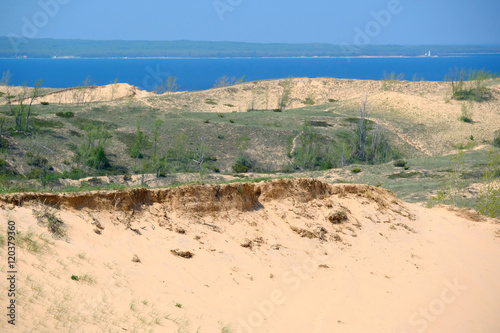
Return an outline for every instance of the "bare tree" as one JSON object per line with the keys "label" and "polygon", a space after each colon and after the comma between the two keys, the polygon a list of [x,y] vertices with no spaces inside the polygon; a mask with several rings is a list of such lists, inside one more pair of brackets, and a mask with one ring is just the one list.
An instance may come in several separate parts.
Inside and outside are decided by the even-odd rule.
{"label": "bare tree", "polygon": [[367,119],[368,111],[367,107],[368,103],[367,96],[362,100],[362,104],[359,110],[359,120],[357,129],[358,139],[358,155],[363,162],[366,158],[366,146],[368,135],[368,126]]}
{"label": "bare tree", "polygon": [[32,105],[36,98],[37,99],[41,94],[41,89],[42,81],[41,79],[37,81],[36,81],[35,85],[32,91],[31,97],[27,112],[26,119],[25,131],[28,132],[29,128],[29,120],[31,112]]}
{"label": "bare tree", "polygon": [[153,91],[157,94],[161,94],[167,92],[174,92],[178,91],[179,87],[177,83],[178,77],[168,76],[167,80],[162,82],[153,89]]}
{"label": "bare tree", "polygon": [[238,84],[243,83],[245,78],[245,75],[244,75],[240,78],[238,78],[234,76],[230,78],[228,76],[224,75],[223,76],[218,78],[215,83],[214,86],[214,87],[218,88],[219,87],[223,87],[230,86]]}

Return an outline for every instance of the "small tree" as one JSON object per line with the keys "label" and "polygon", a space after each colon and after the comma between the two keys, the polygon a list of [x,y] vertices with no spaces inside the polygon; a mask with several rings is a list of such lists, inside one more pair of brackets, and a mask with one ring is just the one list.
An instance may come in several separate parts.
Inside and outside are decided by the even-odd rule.
{"label": "small tree", "polygon": [[368,123],[366,118],[368,114],[367,103],[368,105],[367,97],[366,95],[363,101],[362,99],[362,104],[359,110],[359,121],[356,130],[357,135],[358,143],[356,154],[362,162],[366,160],[366,147],[368,135]]}
{"label": "small tree", "polygon": [[29,128],[29,119],[31,114],[31,110],[34,100],[38,98],[41,94],[41,89],[42,81],[41,79],[37,81],[36,81],[35,85],[32,91],[31,97],[27,112],[26,118],[25,131],[28,132]]}
{"label": "small tree", "polygon": [[291,77],[284,80],[282,86],[283,84],[283,90],[280,96],[279,101],[278,109],[281,111],[285,110],[288,105],[289,105],[293,84],[292,78]]}
{"label": "small tree", "polygon": [[111,139],[111,134],[103,127],[105,126],[98,127],[92,124],[88,124],[84,126],[85,133],[84,140],[81,144],[77,153],[77,160],[84,165],[94,168],[98,170],[101,169],[108,168],[110,164],[105,152],[104,148],[108,140]]}
{"label": "small tree", "polygon": [[12,108],[11,107],[11,111],[12,109],[15,120],[16,128],[17,131],[22,131],[23,129],[22,123],[23,119],[24,112],[26,107],[24,104],[24,101],[27,97],[28,93],[28,89],[26,85],[26,83],[24,83],[22,88],[20,92],[17,97],[19,103]]}
{"label": "small tree", "polygon": [[166,169],[166,158],[164,155],[160,157],[158,149],[158,145],[160,137],[160,135],[159,131],[163,121],[159,120],[156,120],[155,125],[155,129],[153,133],[153,151],[151,157],[151,165],[153,170],[156,174],[156,177],[159,177]]}
{"label": "small tree", "polygon": [[158,85],[152,90],[157,94],[161,94],[167,92],[174,92],[178,91],[179,87],[177,83],[178,77],[169,76],[168,77],[165,81],[161,81],[159,85]]}
{"label": "small tree", "polygon": [[137,159],[142,159],[143,157],[143,151],[148,145],[148,138],[140,128],[140,124],[138,122],[135,138],[135,142],[131,149],[130,153],[130,157]]}
{"label": "small tree", "polygon": [[299,140],[300,144],[297,151],[296,159],[299,165],[304,169],[310,169],[315,168],[318,162],[319,152],[319,134],[317,130],[313,127],[311,121],[305,120],[303,124],[301,129],[301,133],[299,137],[300,141]]}

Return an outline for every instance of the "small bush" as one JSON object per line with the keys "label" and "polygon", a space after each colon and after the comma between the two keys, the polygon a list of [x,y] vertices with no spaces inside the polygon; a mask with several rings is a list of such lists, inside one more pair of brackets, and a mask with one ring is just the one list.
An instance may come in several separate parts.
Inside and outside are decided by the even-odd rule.
{"label": "small bush", "polygon": [[493,145],[496,147],[500,148],[500,130],[497,130],[494,134]]}
{"label": "small bush", "polygon": [[333,99],[328,99],[328,102],[333,103],[333,102],[337,102],[339,100]]}
{"label": "small bush", "polygon": [[42,170],[40,168],[36,167],[30,171],[30,172],[27,177],[29,179],[38,179],[42,177]]}
{"label": "small bush", "polygon": [[282,110],[277,108],[272,110],[274,111],[272,112],[282,112]]}
{"label": "small bush", "polygon": [[217,113],[217,116],[220,118],[224,118],[224,115],[221,113]]}
{"label": "small bush", "polygon": [[361,172],[362,170],[359,168],[353,168],[351,171],[351,172],[356,174]]}
{"label": "small bush", "polygon": [[311,106],[315,104],[315,102],[311,97],[307,97],[302,103],[306,105],[310,105]]}
{"label": "small bush", "polygon": [[49,105],[49,102],[42,101],[41,104],[42,105],[47,106],[45,105]]}
{"label": "small bush", "polygon": [[248,167],[239,163],[235,163],[234,165],[233,163],[232,169],[237,173],[246,173],[248,171]]}
{"label": "small bush", "polygon": [[211,122],[210,121],[209,119],[205,119],[204,122],[205,123],[207,124]]}
{"label": "small bush", "polygon": [[213,105],[217,105],[217,103],[212,99],[206,99],[205,102],[206,104]]}
{"label": "small bush", "polygon": [[76,275],[71,275],[71,279],[75,281],[79,281],[79,277]]}
{"label": "small bush", "polygon": [[236,122],[232,119],[229,119],[230,124],[231,123],[232,123]]}
{"label": "small bush", "polygon": [[398,159],[400,160],[396,160],[394,163],[394,166],[397,167],[402,167],[404,168],[407,164],[408,163],[404,160],[402,159]]}
{"label": "small bush", "polygon": [[404,170],[409,170],[410,168],[410,166],[406,165],[404,166]]}
{"label": "small bush", "polygon": [[220,138],[221,140],[225,138],[225,136],[220,134],[217,136],[219,140]]}
{"label": "small bush", "polygon": [[27,154],[28,158],[27,163],[28,165],[36,167],[41,168],[45,167],[48,163],[48,159],[40,155]]}
{"label": "small bush", "polygon": [[72,118],[74,117],[74,113],[70,111],[61,111],[56,113],[56,116],[63,118]]}
{"label": "small bush", "polygon": [[123,177],[123,180],[126,181],[131,181],[132,179],[131,175],[127,174],[126,173]]}

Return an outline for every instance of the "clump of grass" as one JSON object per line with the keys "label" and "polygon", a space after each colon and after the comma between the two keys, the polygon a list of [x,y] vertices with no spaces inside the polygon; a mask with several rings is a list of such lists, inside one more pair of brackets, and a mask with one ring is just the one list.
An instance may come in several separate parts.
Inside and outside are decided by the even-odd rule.
{"label": "clump of grass", "polygon": [[205,119],[204,122],[205,123],[207,124],[211,122],[210,121],[209,119]]}
{"label": "clump of grass", "polygon": [[216,103],[213,99],[206,99],[205,102],[206,104],[213,105],[217,105],[217,101]]}
{"label": "clump of grass", "polygon": [[222,327],[221,332],[222,333],[231,333],[231,329],[230,326],[227,325],[227,326]]}
{"label": "clump of grass", "polygon": [[25,249],[30,252],[35,253],[41,253],[47,249],[48,240],[45,239],[38,236],[39,240],[35,239],[35,235],[30,229],[26,232],[18,231],[16,233],[16,241],[19,246]]}
{"label": "clump of grass", "polygon": [[477,205],[477,210],[482,214],[495,218],[500,216],[500,186],[494,182],[500,173],[500,153],[496,153],[491,149],[488,158],[488,163],[482,176],[483,187],[482,187]]}
{"label": "clump of grass", "polygon": [[95,279],[92,275],[88,274],[85,274],[81,276],[75,275],[71,275],[71,279],[74,281],[80,282],[84,282],[88,284],[93,284],[95,283]]}
{"label": "clump of grass", "polygon": [[360,171],[363,171],[359,168],[354,168],[350,171],[355,174],[362,172]]}
{"label": "clump of grass", "polygon": [[79,280],[88,284],[93,284],[95,283],[95,279],[92,275],[88,274],[84,274],[84,275],[79,277]]}
{"label": "clump of grass", "polygon": [[56,215],[57,213],[49,207],[42,205],[41,209],[33,211],[35,216],[39,222],[47,226],[48,230],[56,237],[60,238],[66,236],[66,229],[63,222]]}
{"label": "clump of grass", "polygon": [[307,97],[302,103],[306,105],[310,105],[311,106],[315,104],[315,102],[312,97]]}
{"label": "clump of grass", "polygon": [[471,107],[469,107],[465,104],[462,104],[461,111],[462,112],[460,117],[459,118],[460,121],[467,123],[473,123]]}
{"label": "clump of grass", "polygon": [[41,105],[47,106],[48,104],[49,106],[49,102],[43,101],[42,100]]}
{"label": "clump of grass", "polygon": [[180,303],[176,303],[175,306],[179,308],[182,308],[182,304]]}
{"label": "clump of grass", "polygon": [[56,116],[63,118],[72,118],[74,117],[74,113],[70,111],[61,111],[56,113]]}

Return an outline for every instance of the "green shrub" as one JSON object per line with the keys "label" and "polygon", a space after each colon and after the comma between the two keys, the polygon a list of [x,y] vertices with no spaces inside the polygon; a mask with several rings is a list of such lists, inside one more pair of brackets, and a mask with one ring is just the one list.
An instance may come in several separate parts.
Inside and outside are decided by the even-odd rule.
{"label": "green shrub", "polygon": [[212,99],[206,99],[205,102],[206,104],[213,105],[217,105],[217,103]]}
{"label": "green shrub", "polygon": [[497,130],[494,134],[493,145],[496,147],[500,148],[500,130]]}
{"label": "green shrub", "polygon": [[233,163],[232,169],[237,173],[246,173],[248,171],[248,167],[239,163],[235,163],[234,165]]}
{"label": "green shrub", "polygon": [[406,165],[404,166],[404,170],[409,170],[410,168],[410,166]]}
{"label": "green shrub", "polygon": [[495,182],[500,174],[500,153],[496,152],[496,154],[492,148],[489,153],[488,160],[485,170],[481,178],[482,182],[482,186],[477,204],[477,209],[480,213],[488,216],[494,218],[500,217],[500,187],[497,182]]}
{"label": "green shrub", "polygon": [[27,163],[28,165],[36,167],[41,168],[45,167],[48,163],[48,162],[47,158],[37,154],[38,155],[33,155],[32,153],[28,152],[27,154],[28,158]]}
{"label": "green shrub", "polygon": [[236,122],[232,119],[229,119],[230,124],[231,123],[232,123]]}
{"label": "green shrub", "polygon": [[74,180],[77,180],[86,177],[87,175],[85,171],[79,168],[72,167],[70,171],[67,171],[67,170],[63,172],[63,177],[66,178]]}
{"label": "green shrub", "polygon": [[407,164],[407,162],[406,161],[402,159],[399,159],[395,161],[394,164],[395,167],[402,167],[404,168]]}
{"label": "green shrub", "polygon": [[49,105],[49,102],[42,101],[41,104],[42,105],[47,106],[45,105]]}
{"label": "green shrub", "polygon": [[73,112],[69,111],[61,111],[56,113],[56,116],[63,118],[73,118],[75,116]]}
{"label": "green shrub", "polygon": [[42,177],[42,170],[40,168],[34,167],[36,168],[32,168],[32,169],[28,175],[27,178],[30,179],[38,179]]}
{"label": "green shrub", "polygon": [[351,172],[356,174],[361,172],[362,170],[359,168],[353,168],[351,171]]}
{"label": "green shrub", "polygon": [[209,119],[205,119],[204,122],[205,123],[207,124],[211,122],[210,121]]}
{"label": "green shrub", "polygon": [[336,102],[339,100],[333,99],[328,99],[329,104],[330,103]]}

